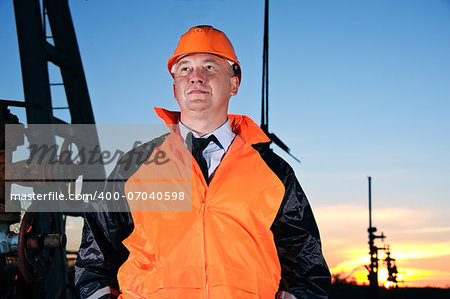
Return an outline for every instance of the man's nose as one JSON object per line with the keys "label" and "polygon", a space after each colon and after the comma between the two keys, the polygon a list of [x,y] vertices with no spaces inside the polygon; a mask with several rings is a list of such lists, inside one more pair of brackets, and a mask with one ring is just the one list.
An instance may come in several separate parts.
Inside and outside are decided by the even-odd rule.
{"label": "man's nose", "polygon": [[199,68],[194,68],[194,69],[191,74],[190,81],[192,83],[204,83],[205,81],[205,76],[201,69]]}

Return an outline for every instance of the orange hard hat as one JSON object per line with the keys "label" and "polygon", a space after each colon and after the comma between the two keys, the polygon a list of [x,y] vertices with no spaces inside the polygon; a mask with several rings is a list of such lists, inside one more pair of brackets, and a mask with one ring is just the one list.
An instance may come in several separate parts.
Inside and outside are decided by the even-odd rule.
{"label": "orange hard hat", "polygon": [[220,56],[230,61],[234,64],[234,70],[239,79],[241,82],[241,72],[240,65],[231,42],[223,32],[209,25],[203,25],[190,28],[186,33],[181,36],[174,54],[169,59],[167,65],[169,72],[173,78],[172,68],[179,58],[187,54],[194,53],[208,53]]}

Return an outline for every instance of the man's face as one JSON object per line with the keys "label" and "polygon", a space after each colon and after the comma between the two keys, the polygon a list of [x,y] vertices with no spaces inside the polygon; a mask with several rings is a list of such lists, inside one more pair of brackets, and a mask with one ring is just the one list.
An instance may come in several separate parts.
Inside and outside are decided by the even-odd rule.
{"label": "man's face", "polygon": [[233,73],[230,65],[227,60],[213,54],[199,53],[190,54],[180,59],[175,66],[173,87],[174,97],[180,107],[181,113],[202,112],[214,115],[221,118],[226,117],[228,109],[228,105],[230,97],[237,94],[239,84],[239,80]]}

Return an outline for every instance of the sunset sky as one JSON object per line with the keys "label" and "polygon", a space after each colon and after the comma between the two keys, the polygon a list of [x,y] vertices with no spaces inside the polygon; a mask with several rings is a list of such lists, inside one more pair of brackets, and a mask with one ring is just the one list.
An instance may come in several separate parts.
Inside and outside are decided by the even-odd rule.
{"label": "sunset sky", "polygon": [[[293,166],[313,208],[322,236],[324,254],[333,273],[351,274],[359,283],[367,282],[364,265],[369,265],[368,244],[368,176],[372,177],[373,225],[387,237],[384,241],[376,240],[378,247],[389,246],[398,266],[402,286],[425,286],[450,287],[450,64],[450,0],[336,1],[272,0],[270,4],[269,71],[270,112],[268,128],[284,141],[301,163],[297,162],[275,147],[276,151]],[[155,1],[133,0],[69,0],[96,121],[100,124],[159,124],[160,120],[154,115],[153,106],[177,109],[172,93],[171,78],[166,68],[167,59],[173,52],[180,35],[195,25],[210,24],[224,31],[233,43],[243,70],[242,83],[238,95],[231,99],[230,113],[245,114],[260,123],[264,0],[177,0]],[[11,0],[0,0],[0,99],[24,100],[13,7]],[[75,249],[81,228],[80,219],[70,219],[68,225],[72,230],[68,244]],[[55,106],[66,106],[64,93],[56,88],[52,90]],[[23,108],[11,108],[24,124],[26,120]],[[56,116],[70,122],[67,112],[57,109]],[[51,70],[52,82],[60,80],[53,66]]]}

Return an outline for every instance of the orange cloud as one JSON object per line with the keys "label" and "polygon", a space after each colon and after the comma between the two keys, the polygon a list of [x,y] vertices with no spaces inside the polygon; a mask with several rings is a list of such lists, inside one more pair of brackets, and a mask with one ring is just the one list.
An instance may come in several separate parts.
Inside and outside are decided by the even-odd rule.
{"label": "orange cloud", "polygon": [[419,244],[395,244],[395,257],[400,260],[417,259],[423,259],[435,257],[439,257],[450,256],[450,242],[440,242],[442,243],[423,244],[417,243]]}
{"label": "orange cloud", "polygon": [[[397,277],[399,282],[403,281],[410,286],[434,286],[447,287],[450,280],[450,272],[445,270],[429,269],[408,267],[404,268],[401,267],[402,261],[416,260],[423,259],[422,266],[429,258],[440,258],[441,261],[448,264],[450,256],[450,242],[440,242],[442,243],[422,244],[398,244],[393,248],[391,257],[395,258],[399,268],[399,272]],[[368,249],[354,249],[343,248],[340,253],[349,259],[339,263],[330,269],[332,273],[344,273],[345,275],[354,277],[358,283],[364,284],[368,284],[367,276],[368,272],[364,266],[369,264],[369,258]],[[379,250],[379,257],[380,261],[379,266],[379,283],[388,286],[390,283],[386,283],[388,274],[382,259],[386,257],[383,250]]]}

